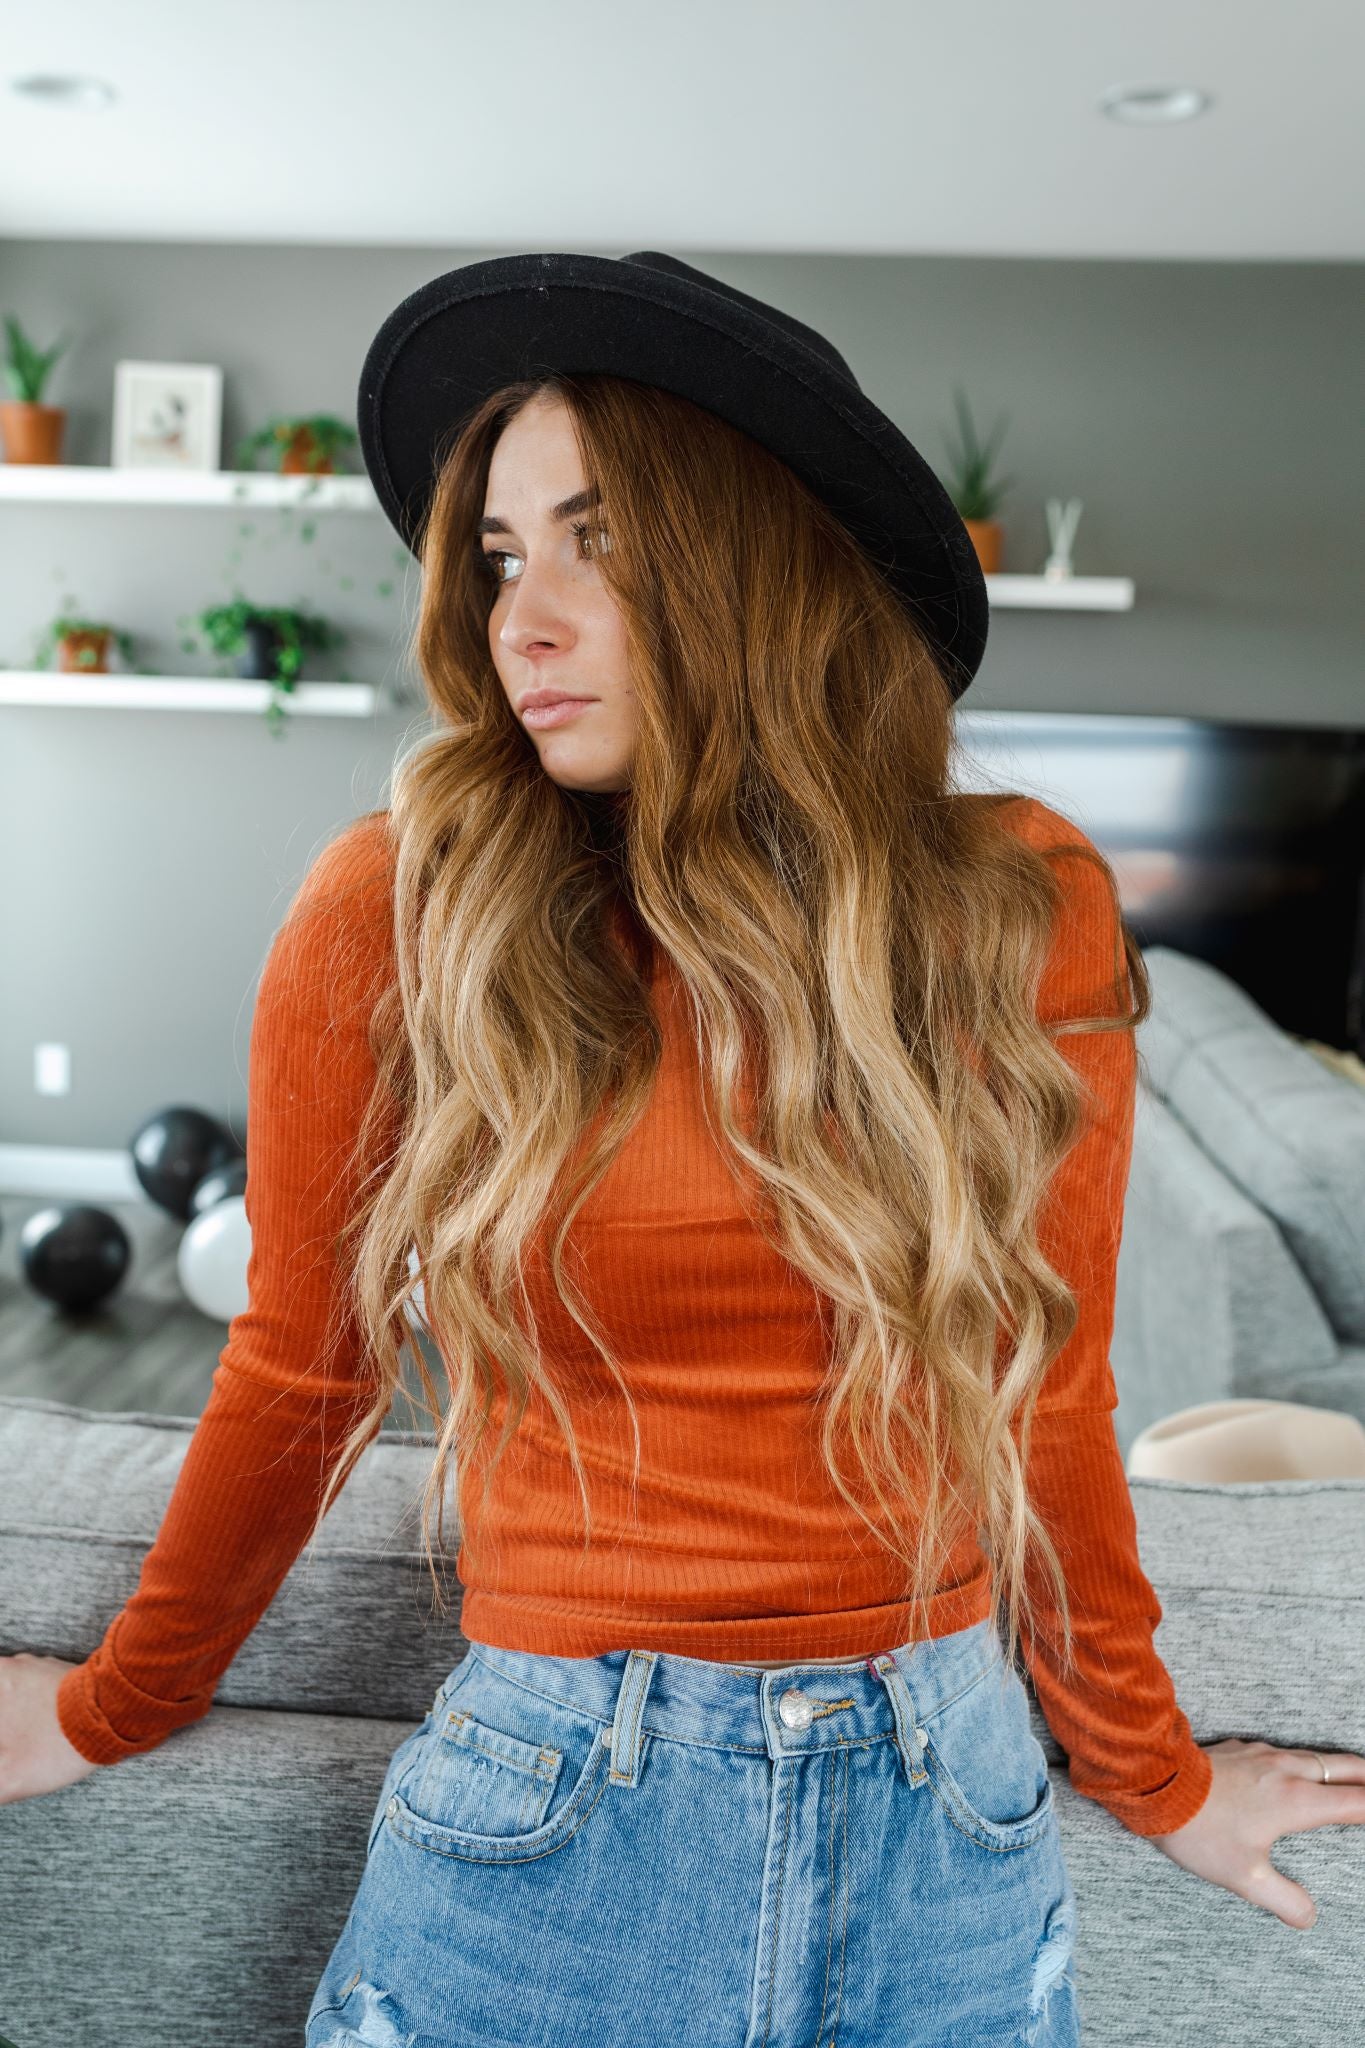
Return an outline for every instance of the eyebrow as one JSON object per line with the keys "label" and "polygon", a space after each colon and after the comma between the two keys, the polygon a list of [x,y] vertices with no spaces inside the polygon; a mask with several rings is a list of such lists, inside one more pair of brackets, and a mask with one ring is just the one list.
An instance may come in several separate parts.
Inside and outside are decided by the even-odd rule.
{"label": "eyebrow", "polygon": [[[562,522],[576,513],[600,506],[602,501],[600,492],[595,486],[577,493],[551,507],[550,517],[553,522]],[[487,515],[480,519],[475,530],[476,537],[494,533],[509,534],[512,530],[499,515]]]}

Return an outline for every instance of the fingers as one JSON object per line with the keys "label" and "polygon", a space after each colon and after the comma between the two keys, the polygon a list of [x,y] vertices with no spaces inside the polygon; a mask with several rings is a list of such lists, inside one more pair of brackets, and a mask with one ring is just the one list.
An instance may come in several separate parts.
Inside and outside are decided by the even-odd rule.
{"label": "fingers", "polygon": [[[1302,1775],[1327,1784],[1365,1784],[1365,1757],[1355,1753],[1323,1750],[1294,1749],[1285,1751],[1285,1755],[1300,1761],[1303,1767]],[[1323,1780],[1322,1765],[1327,1766],[1328,1780]]]}
{"label": "fingers", "polygon": [[1311,1928],[1316,1918],[1316,1906],[1310,1893],[1279,1871],[1266,1860],[1255,1864],[1239,1894],[1249,1901],[1269,1911],[1289,1926],[1301,1929]]}
{"label": "fingers", "polygon": [[1311,1786],[1296,1775],[1296,1791],[1292,1819],[1278,1829],[1280,1834],[1304,1832],[1328,1825],[1347,1824],[1365,1824],[1365,1783],[1314,1782]]}
{"label": "fingers", "polygon": [[[1272,1831],[1271,1840],[1331,1825],[1365,1824],[1365,1758],[1355,1753],[1272,1747],[1270,1757],[1272,1776],[1262,1791],[1261,1812]],[[1323,1779],[1319,1759],[1327,1765],[1328,1779]]]}

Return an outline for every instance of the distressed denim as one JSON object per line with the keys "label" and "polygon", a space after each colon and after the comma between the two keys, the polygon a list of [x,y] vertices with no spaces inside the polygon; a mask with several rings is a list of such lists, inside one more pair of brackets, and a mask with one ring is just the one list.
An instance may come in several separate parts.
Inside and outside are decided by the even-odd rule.
{"label": "distressed denim", "polygon": [[363,1876],[306,2018],[305,2048],[848,2048],[979,2048],[986,2043],[1069,2048],[1081,2038],[1073,1966],[1076,1902],[1061,1848],[1045,1754],[1031,1730],[1025,1689],[989,1622],[836,1666],[791,1665],[770,1671],[634,1648],[574,1659],[471,1643],[418,1728],[394,1751],[374,1813]]}

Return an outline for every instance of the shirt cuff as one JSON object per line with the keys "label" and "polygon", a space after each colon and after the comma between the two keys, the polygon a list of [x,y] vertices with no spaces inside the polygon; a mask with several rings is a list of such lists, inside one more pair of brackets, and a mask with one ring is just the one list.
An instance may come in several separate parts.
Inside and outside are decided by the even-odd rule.
{"label": "shirt cuff", "polygon": [[1147,1793],[1091,1795],[1133,1833],[1142,1837],[1173,1833],[1194,1818],[1204,1804],[1213,1781],[1213,1762],[1205,1750],[1191,1740],[1176,1771],[1164,1783]]}

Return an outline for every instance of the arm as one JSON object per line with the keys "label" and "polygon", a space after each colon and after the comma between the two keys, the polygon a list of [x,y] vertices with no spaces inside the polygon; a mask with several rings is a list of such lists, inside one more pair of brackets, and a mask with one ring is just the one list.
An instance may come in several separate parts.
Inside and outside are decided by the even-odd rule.
{"label": "arm", "polygon": [[[1075,1626],[1075,1677],[1062,1681],[1045,1587],[1032,1580],[1044,1626],[1024,1650],[1048,1725],[1069,1754],[1071,1783],[1182,1867],[1302,1929],[1312,1926],[1317,1908],[1310,1892],[1272,1864],[1271,1849],[1281,1835],[1338,1823],[1365,1825],[1365,1755],[1333,1749],[1325,1754],[1236,1737],[1197,1745],[1151,1639],[1162,1609],[1139,1564],[1134,1509],[1111,1420],[1117,1397],[1108,1354],[1113,1324],[1116,1270],[1136,1107],[1136,1048],[1130,1032],[1092,1031],[1059,1036],[1058,1045],[1097,1091],[1096,1114],[1053,1178],[1040,1227],[1050,1258],[1078,1292],[1079,1321],[1049,1370],[1035,1414],[1028,1467],[1033,1498],[1060,1553]],[[1040,996],[1040,1014],[1053,1018],[1099,1013],[1121,962],[1118,927],[1105,879],[1081,860],[1068,860],[1067,900]],[[1037,806],[1049,838],[1082,837],[1069,822]]]}
{"label": "arm", "polygon": [[[1022,1637],[1030,1678],[1049,1726],[1068,1755],[1070,1782],[1140,1836],[1169,1832],[1185,1824],[1204,1803],[1212,1780],[1211,1760],[1196,1742],[1152,1639],[1163,1610],[1139,1562],[1135,1511],[1112,1420],[1118,1398],[1109,1357],[1114,1318],[1117,1260],[1134,1130],[1138,1060],[1133,1033],[1129,1030],[1061,1033],[1056,1045],[1095,1093],[1095,1113],[1052,1179],[1039,1227],[1044,1251],[1077,1292],[1078,1320],[1069,1341],[1051,1365],[1035,1412],[1027,1470],[1031,1499],[1058,1551],[1072,1611],[1074,1671],[1065,1683],[1052,1637],[1056,1622],[1047,1575],[1035,1564],[1028,1583],[1045,1626]],[[1122,969],[1121,932],[1104,877],[1083,858],[1062,857],[1057,869],[1067,891],[1038,1003],[1045,1022],[1115,1009],[1113,977]],[[1048,838],[1081,839],[1077,828],[1049,812]]]}
{"label": "arm", "polygon": [[246,1208],[252,1232],[248,1308],[232,1320],[207,1404],[194,1431],[157,1537],[144,1560],[138,1585],[91,1655],[64,1676],[57,1693],[58,1722],[68,1741],[90,1762],[106,1764],[157,1746],[176,1728],[205,1716],[223,1672],[276,1593],[312,1530],[323,1486],[371,1395],[333,1241],[354,1197],[349,1158],[375,1074],[367,1034],[369,1012],[386,964],[388,897],[383,824],[367,817],[348,829],[315,860],[270,951],[257,994],[250,1047]]}

